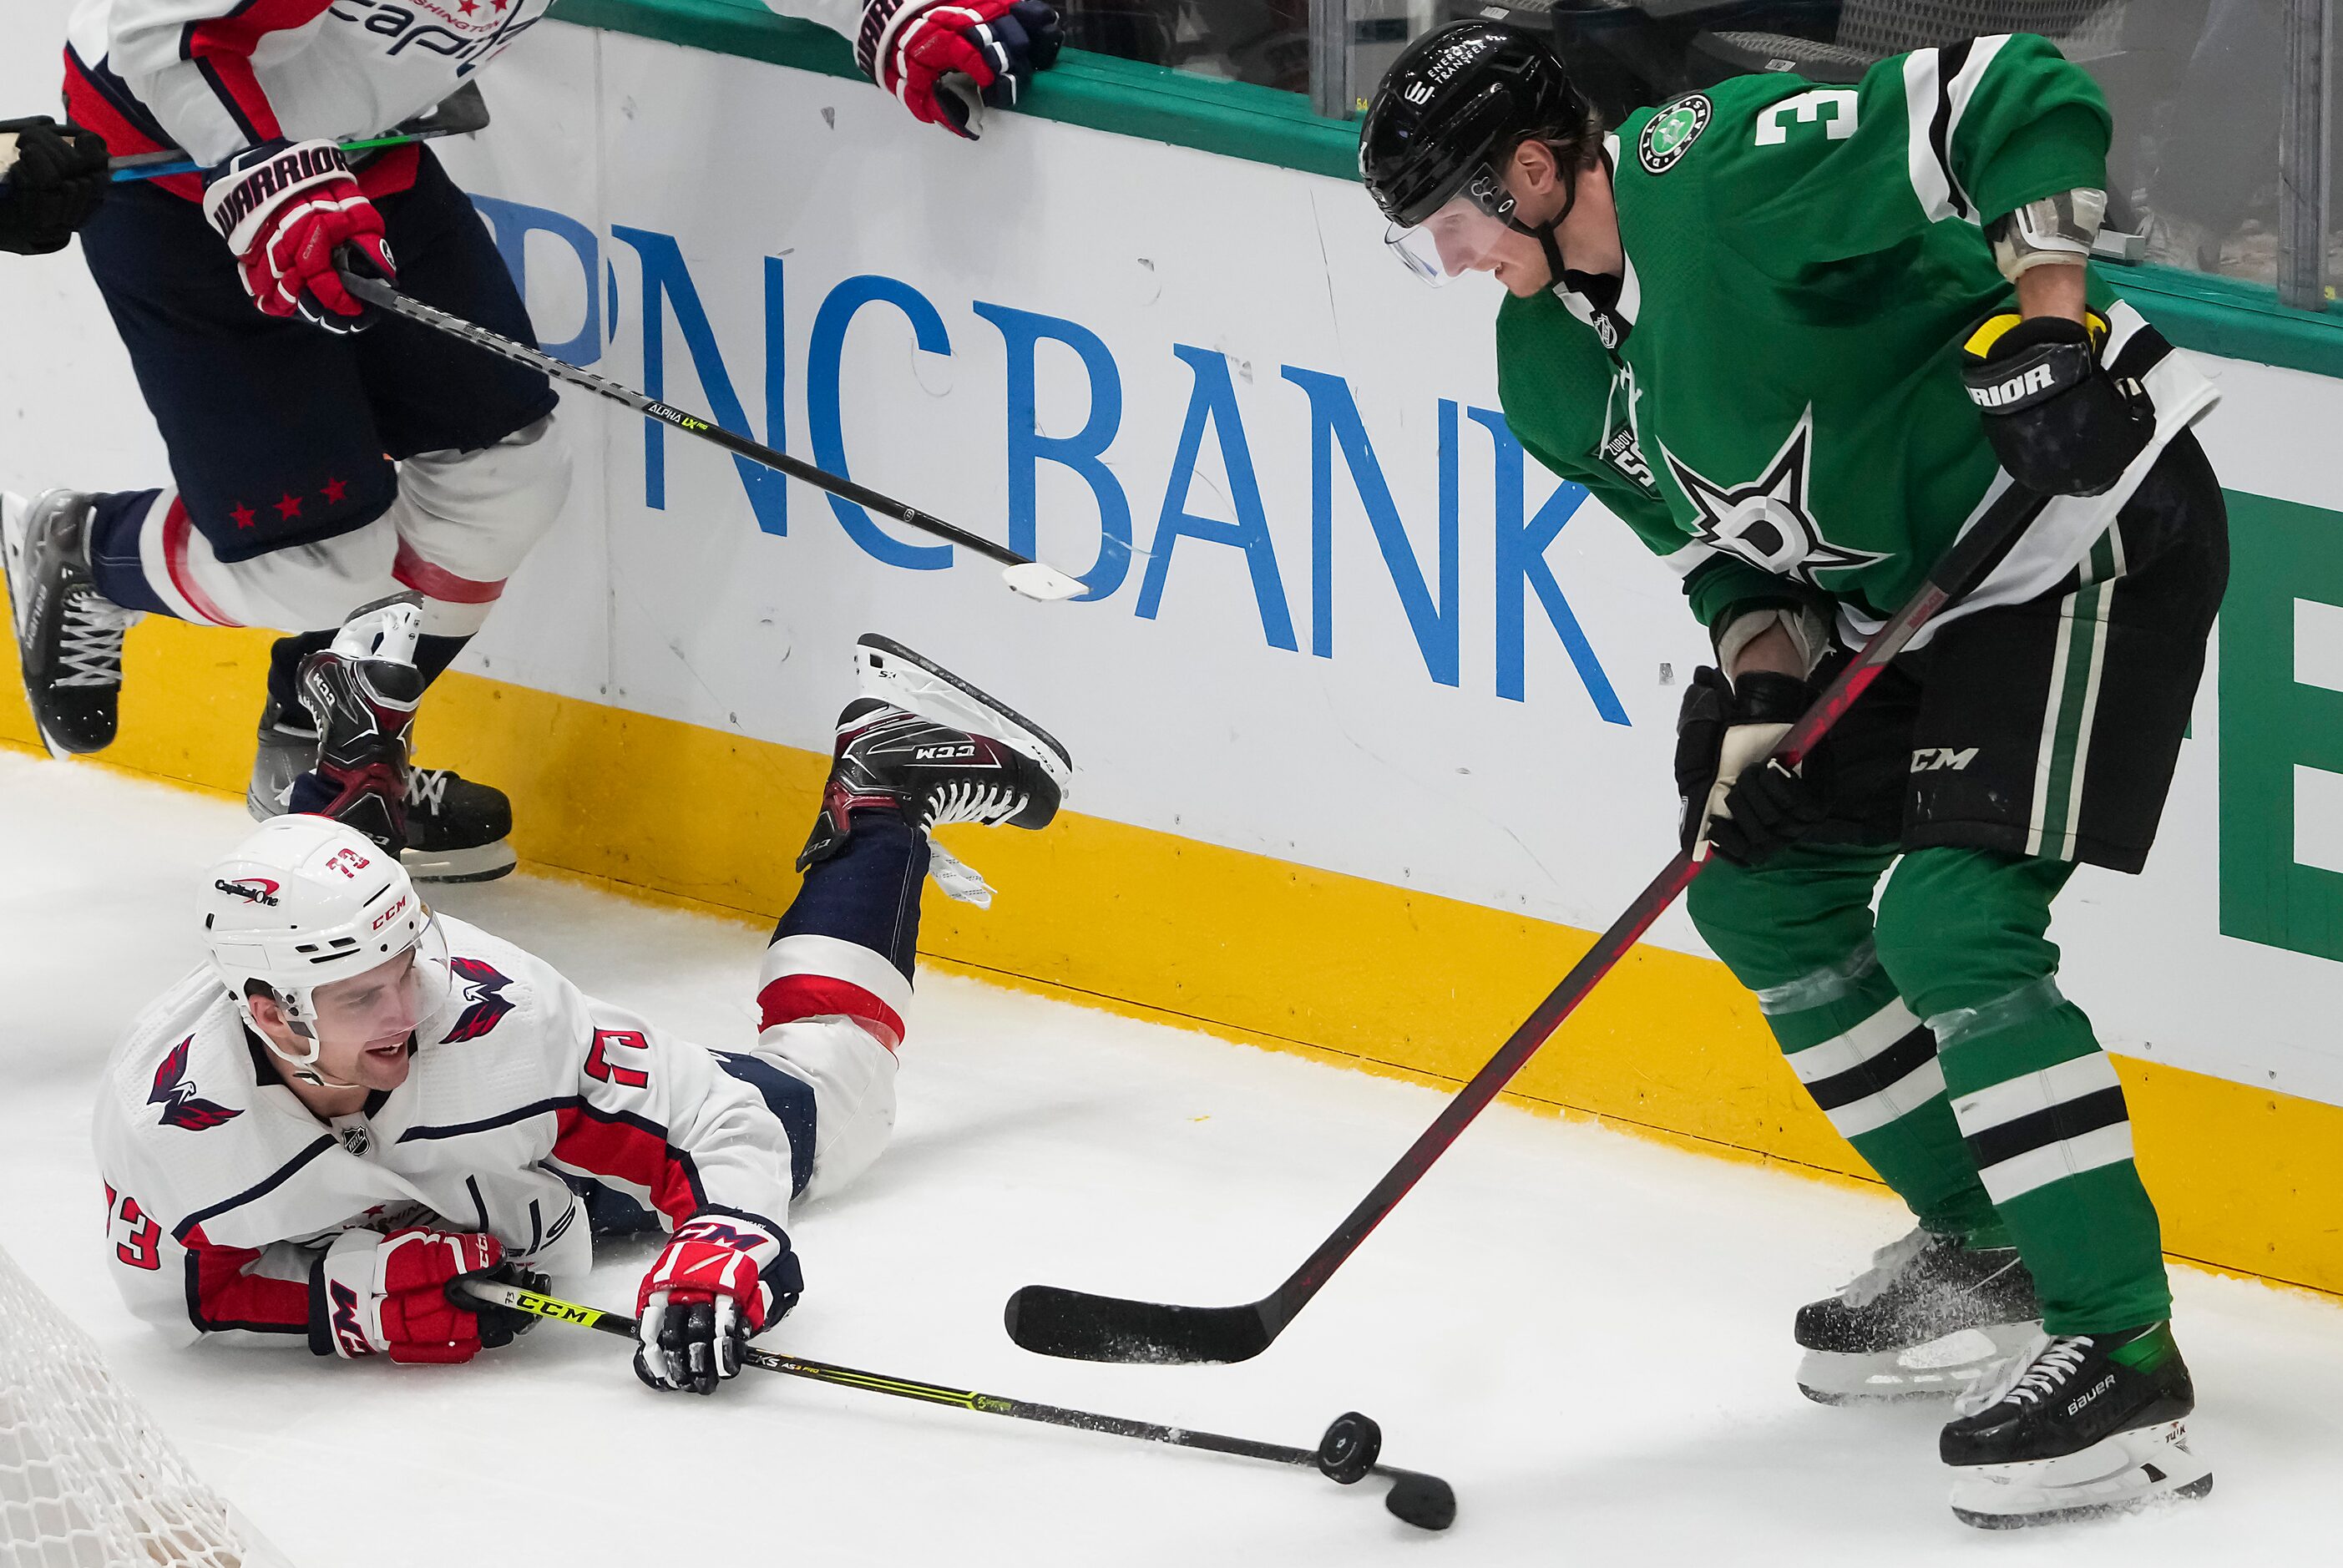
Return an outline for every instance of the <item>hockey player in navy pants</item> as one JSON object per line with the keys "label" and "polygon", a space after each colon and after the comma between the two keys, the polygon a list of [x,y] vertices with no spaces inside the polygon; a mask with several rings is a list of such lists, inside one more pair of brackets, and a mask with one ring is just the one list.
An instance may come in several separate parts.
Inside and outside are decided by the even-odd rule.
{"label": "hockey player in navy pants", "polygon": [[[205,170],[119,187],[83,231],[84,251],[171,456],[171,485],[103,496],[62,489],[5,508],[6,561],[28,699],[47,746],[59,755],[100,751],[115,738],[123,631],[142,615],[279,630],[247,800],[256,817],[277,813],[318,743],[293,691],[297,669],[356,607],[405,588],[419,595],[424,625],[415,660],[427,683],[453,661],[561,509],[570,470],[545,377],[397,319],[379,321],[339,281],[343,267],[394,281],[416,299],[533,344],[523,301],[466,197],[417,143],[346,156],[339,143],[375,136],[447,99],[540,19],[549,0],[434,7],[426,25],[401,7],[333,6],[325,0],[87,0],[75,11],[65,60],[67,108],[117,156],[178,146]],[[1010,106],[1058,53],[1059,18],[1045,0],[785,0],[852,42],[864,72],[920,119],[973,137],[977,102]],[[510,870],[509,808],[500,792],[442,769],[412,770],[405,860],[420,879],[474,880]]]}

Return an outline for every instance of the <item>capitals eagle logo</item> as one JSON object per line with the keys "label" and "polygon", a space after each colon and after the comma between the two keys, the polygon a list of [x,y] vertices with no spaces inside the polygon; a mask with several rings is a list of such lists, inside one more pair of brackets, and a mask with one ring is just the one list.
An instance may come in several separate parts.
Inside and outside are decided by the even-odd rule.
{"label": "capitals eagle logo", "polygon": [[1827,539],[1808,508],[1807,498],[1813,441],[1813,411],[1810,404],[1792,432],[1758,478],[1744,485],[1721,485],[1696,472],[1662,445],[1663,454],[1674,478],[1698,514],[1695,541],[1746,561],[1773,575],[1792,578],[1820,588],[1817,571],[1856,569],[1885,558],[1885,555],[1837,545]]}
{"label": "capitals eagle logo", "polygon": [[515,1005],[503,995],[512,981],[482,960],[451,955],[447,964],[468,1005],[442,1040],[451,1042],[475,1040],[489,1033]]}
{"label": "capitals eagle logo", "polygon": [[156,1071],[147,1102],[162,1107],[158,1123],[196,1132],[216,1127],[242,1114],[241,1110],[228,1108],[198,1097],[195,1086],[186,1080],[193,1035],[183,1040],[165,1057]]}

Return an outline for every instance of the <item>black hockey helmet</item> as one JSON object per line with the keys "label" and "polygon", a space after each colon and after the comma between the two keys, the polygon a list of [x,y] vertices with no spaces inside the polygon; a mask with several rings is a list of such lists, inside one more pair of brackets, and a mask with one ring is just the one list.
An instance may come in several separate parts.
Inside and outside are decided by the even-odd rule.
{"label": "black hockey helmet", "polygon": [[1580,135],[1591,120],[1587,105],[1570,82],[1561,59],[1540,35],[1517,27],[1484,21],[1464,21],[1426,34],[1398,56],[1379,85],[1362,127],[1359,165],[1364,185],[1390,221],[1403,226],[1415,226],[1467,187],[1490,216],[1507,217],[1512,204],[1496,175],[1502,161],[1523,137],[1541,132]]}

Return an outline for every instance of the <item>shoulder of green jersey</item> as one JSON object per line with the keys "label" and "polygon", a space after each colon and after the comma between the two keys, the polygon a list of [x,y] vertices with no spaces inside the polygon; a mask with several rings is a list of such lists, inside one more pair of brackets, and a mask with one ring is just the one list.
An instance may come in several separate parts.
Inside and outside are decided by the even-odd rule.
{"label": "shoulder of green jersey", "polygon": [[1675,166],[1705,132],[1716,115],[1714,101],[1706,92],[1691,92],[1659,106],[1645,119],[1636,136],[1637,161],[1645,173],[1662,176]]}
{"label": "shoulder of green jersey", "polygon": [[2008,35],[1982,36],[1938,47],[1915,50],[1901,58],[1906,126],[1906,168],[1913,192],[1930,222],[1957,217],[1975,223],[1979,216],[1955,167],[1951,151],[1981,83],[2013,39]]}

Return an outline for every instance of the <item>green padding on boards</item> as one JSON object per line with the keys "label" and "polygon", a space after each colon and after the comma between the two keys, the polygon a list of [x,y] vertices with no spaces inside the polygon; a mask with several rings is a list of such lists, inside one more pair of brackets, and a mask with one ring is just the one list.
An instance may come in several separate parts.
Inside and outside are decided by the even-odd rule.
{"label": "green padding on boards", "polygon": [[2280,304],[2273,288],[2264,285],[2154,266],[2103,266],[2102,276],[2174,344],[2201,352],[2330,376],[2343,376],[2343,307],[2332,303],[2321,313],[2295,310]]}
{"label": "green padding on boards", "polygon": [[[1356,180],[1357,126],[1315,116],[1299,95],[1069,49],[1055,68],[1039,76],[1022,111],[1044,118],[1348,180]],[[558,0],[548,14],[558,20],[845,77],[860,78],[845,39],[817,23],[782,16],[740,0]]]}

